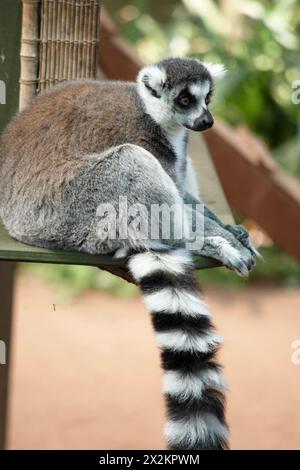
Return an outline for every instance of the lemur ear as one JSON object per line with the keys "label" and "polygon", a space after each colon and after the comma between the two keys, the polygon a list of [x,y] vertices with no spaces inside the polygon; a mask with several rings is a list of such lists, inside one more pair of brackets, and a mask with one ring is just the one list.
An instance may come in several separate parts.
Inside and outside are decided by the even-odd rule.
{"label": "lemur ear", "polygon": [[224,77],[227,72],[227,71],[224,65],[222,64],[214,64],[206,62],[203,62],[202,65],[207,69],[211,76],[213,80],[219,80]]}
{"label": "lemur ear", "polygon": [[161,68],[155,65],[150,65],[152,66],[147,66],[142,69],[139,73],[137,79],[138,84],[143,84],[150,93],[156,98],[160,98],[162,93],[163,88],[166,82],[166,74],[163,68]]}

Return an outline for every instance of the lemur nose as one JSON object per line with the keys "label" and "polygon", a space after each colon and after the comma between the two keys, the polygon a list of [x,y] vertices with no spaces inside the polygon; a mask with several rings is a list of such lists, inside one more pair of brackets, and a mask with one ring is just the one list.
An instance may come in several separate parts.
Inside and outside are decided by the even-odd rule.
{"label": "lemur nose", "polygon": [[196,119],[196,120],[194,123],[193,129],[195,130],[202,131],[208,129],[212,127],[214,123],[214,120],[210,112],[207,110],[203,115]]}
{"label": "lemur nose", "polygon": [[207,129],[212,127],[214,123],[214,120],[211,114],[209,113],[207,113],[202,119],[202,125]]}

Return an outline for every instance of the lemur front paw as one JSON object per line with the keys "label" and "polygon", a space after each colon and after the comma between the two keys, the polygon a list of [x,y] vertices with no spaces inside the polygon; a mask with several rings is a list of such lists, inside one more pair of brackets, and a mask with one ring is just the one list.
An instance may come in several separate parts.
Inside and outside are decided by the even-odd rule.
{"label": "lemur front paw", "polygon": [[260,254],[257,250],[252,244],[250,240],[248,231],[247,230],[244,226],[239,224],[237,225],[231,224],[233,225],[229,224],[225,226],[225,229],[232,233],[236,239],[251,252],[254,256],[261,258]]}
{"label": "lemur front paw", "polygon": [[236,239],[232,239],[232,243],[228,241],[227,236],[226,239],[219,235],[206,237],[201,253],[203,255],[211,257],[219,261],[228,268],[234,271],[241,276],[247,276],[255,264],[255,256],[250,249],[246,248],[241,242]]}

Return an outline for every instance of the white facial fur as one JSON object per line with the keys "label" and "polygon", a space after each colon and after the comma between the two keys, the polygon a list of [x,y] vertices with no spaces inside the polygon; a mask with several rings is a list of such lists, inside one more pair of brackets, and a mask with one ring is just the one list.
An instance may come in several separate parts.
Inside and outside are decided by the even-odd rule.
{"label": "white facial fur", "polygon": [[190,113],[188,118],[190,127],[191,125],[192,127],[194,123],[197,118],[199,118],[208,107],[205,102],[205,99],[210,89],[210,84],[207,80],[203,82],[195,83],[196,84],[191,84],[189,87],[189,91],[190,91],[192,95],[196,96],[197,98],[198,103],[196,108]]}
{"label": "white facial fur", "polygon": [[[166,74],[164,70],[156,66],[149,66],[142,69],[139,74],[137,79],[138,91],[144,103],[147,112],[162,129],[173,148],[177,158],[176,173],[179,184],[182,184],[182,162],[185,157],[185,138],[186,130],[176,118],[173,108],[173,100],[180,90],[173,90],[167,94],[162,90],[166,80]],[[145,85],[145,76],[146,78],[146,82],[157,94],[161,98],[158,98],[152,95],[150,90]]]}
{"label": "white facial fur", "polygon": [[[164,94],[162,93],[164,84],[166,80],[166,75],[164,70],[156,66],[146,66],[139,73],[137,79],[138,91],[145,105],[147,113],[153,118],[155,122],[165,128],[173,128],[172,123],[173,119],[171,118],[168,104],[166,102]],[[147,81],[149,85],[157,94],[160,98],[154,97],[145,85],[145,77],[147,77]]]}

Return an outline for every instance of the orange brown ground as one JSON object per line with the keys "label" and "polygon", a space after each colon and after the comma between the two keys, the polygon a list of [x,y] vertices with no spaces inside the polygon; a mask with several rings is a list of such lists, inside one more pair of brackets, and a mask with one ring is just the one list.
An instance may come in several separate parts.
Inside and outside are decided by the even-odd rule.
{"label": "orange brown ground", "polygon": [[[163,445],[162,433],[164,408],[160,390],[159,358],[148,315],[139,299],[121,300],[102,292],[88,292],[70,303],[58,304],[54,291],[43,281],[32,275],[24,274],[17,279],[14,325],[14,344],[10,417],[9,449],[162,449]],[[300,338],[300,289],[274,288],[251,288],[243,290],[206,289],[206,298],[213,312],[218,329],[225,339],[221,360],[225,365],[226,378],[231,388],[228,403],[228,417],[231,428],[232,447],[236,449],[300,449],[300,365],[294,365],[291,360],[291,342]]]}

